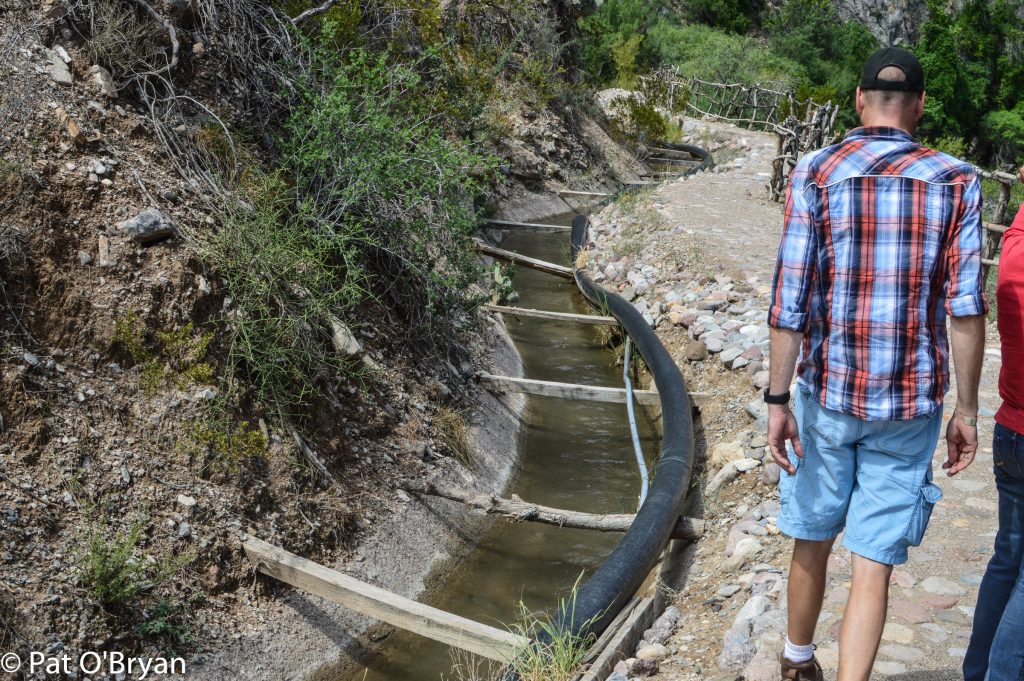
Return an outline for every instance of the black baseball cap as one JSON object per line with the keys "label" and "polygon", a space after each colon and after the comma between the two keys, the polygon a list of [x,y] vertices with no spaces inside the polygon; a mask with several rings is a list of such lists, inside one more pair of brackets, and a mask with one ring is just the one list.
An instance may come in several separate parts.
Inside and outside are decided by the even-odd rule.
{"label": "black baseball cap", "polygon": [[[860,81],[860,89],[865,90],[876,90],[922,92],[925,90],[924,72],[919,61],[912,53],[905,49],[897,47],[888,47],[877,50],[870,56],[864,66]],[[905,80],[898,81],[878,79],[878,73],[890,66],[899,68],[905,75]]]}

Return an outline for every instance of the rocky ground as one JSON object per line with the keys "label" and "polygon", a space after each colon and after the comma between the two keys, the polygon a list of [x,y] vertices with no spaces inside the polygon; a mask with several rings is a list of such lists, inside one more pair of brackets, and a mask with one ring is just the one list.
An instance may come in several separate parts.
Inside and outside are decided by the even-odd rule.
{"label": "rocky ground", "polygon": [[[596,279],[628,296],[647,317],[681,365],[691,390],[712,391],[716,396],[702,411],[700,423],[710,451],[703,479],[707,533],[697,549],[693,567],[674,605],[612,678],[618,681],[641,677],[677,681],[711,678],[773,681],[779,677],[776,655],[781,649],[786,626],[785,597],[791,543],[775,526],[780,471],[766,451],[764,411],[756,391],[767,381],[767,297],[781,226],[781,205],[771,202],[765,188],[775,147],[774,137],[722,125],[688,120],[685,127],[690,138],[732,158],[727,165],[626,198],[595,217],[590,267]],[[894,570],[889,615],[874,673],[881,676],[926,681],[957,678],[969,635],[979,583],[991,549],[997,522],[996,494],[991,469],[991,438],[999,361],[998,338],[991,326],[981,394],[981,452],[975,465],[951,480],[938,467],[945,458],[944,443],[935,450],[936,478],[946,497],[937,504],[923,547],[911,550],[910,561]],[[850,586],[850,553],[838,544],[829,562],[829,584],[816,642],[827,678],[834,678],[838,656],[837,636]],[[955,393],[949,393],[947,405],[955,404]]]}

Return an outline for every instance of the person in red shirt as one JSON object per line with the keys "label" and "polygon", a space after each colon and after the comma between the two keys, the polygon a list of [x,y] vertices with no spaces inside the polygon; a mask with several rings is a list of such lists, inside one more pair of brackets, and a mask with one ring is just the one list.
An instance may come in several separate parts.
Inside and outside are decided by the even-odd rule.
{"label": "person in red shirt", "polygon": [[[965,681],[1018,681],[1024,678],[1024,579],[1021,572],[1024,561],[1024,205],[1022,205],[1012,225],[1004,236],[999,264],[997,289],[998,319],[1002,360],[999,388],[1003,402],[997,413],[993,439],[993,461],[999,500],[999,524],[994,553],[980,587],[973,630],[963,667]],[[1019,176],[1024,182],[1024,166]]]}

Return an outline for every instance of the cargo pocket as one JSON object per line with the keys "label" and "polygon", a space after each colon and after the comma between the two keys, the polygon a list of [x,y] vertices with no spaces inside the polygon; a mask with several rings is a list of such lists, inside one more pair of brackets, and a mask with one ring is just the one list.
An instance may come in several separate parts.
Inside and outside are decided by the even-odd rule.
{"label": "cargo pocket", "polygon": [[922,541],[935,505],[943,496],[941,488],[928,481],[920,490],[918,501],[914,508],[911,520],[904,538],[907,546],[919,546]]}

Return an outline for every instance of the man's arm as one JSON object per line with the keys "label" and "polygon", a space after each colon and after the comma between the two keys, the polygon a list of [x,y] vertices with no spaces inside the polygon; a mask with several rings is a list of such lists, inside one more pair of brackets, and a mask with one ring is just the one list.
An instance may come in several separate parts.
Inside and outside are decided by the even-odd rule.
{"label": "man's arm", "polygon": [[[809,325],[811,288],[816,275],[817,259],[817,241],[811,207],[806,197],[807,169],[799,163],[791,175],[787,188],[784,225],[773,284],[772,304],[769,308],[768,323],[771,328],[769,393],[779,395],[787,392],[793,378],[802,341]],[[786,440],[791,441],[797,456],[803,456],[796,420],[788,404],[782,405],[768,405],[768,443],[774,459],[779,466],[790,474],[794,474],[795,470],[786,453]]]}
{"label": "man's arm", "polygon": [[963,213],[950,236],[947,260],[949,264],[946,288],[946,309],[951,319],[951,349],[955,372],[958,398],[956,410],[948,425],[946,435],[949,456],[943,466],[949,476],[955,475],[969,466],[974,459],[978,445],[976,424],[968,425],[963,419],[976,419],[978,410],[978,391],[985,341],[985,316],[989,309],[985,298],[981,253],[983,240],[980,179],[975,175],[965,189],[963,197]]}
{"label": "man's arm", "polygon": [[[772,328],[770,350],[770,374],[769,393],[774,394],[782,394],[789,390],[794,374],[804,333],[781,328]],[[796,455],[802,458],[804,454],[798,431],[798,424],[788,404],[782,405],[769,404],[768,409],[768,443],[775,462],[790,474],[795,474],[795,468],[789,460],[786,451],[786,441],[791,440]]]}
{"label": "man's arm", "polygon": [[986,323],[984,315],[952,318],[950,339],[957,386],[957,403],[955,412],[949,423],[946,436],[949,456],[943,466],[948,476],[952,476],[967,468],[974,460],[978,448],[977,426],[964,423],[964,417],[976,419],[978,412],[978,391],[984,354]]}

